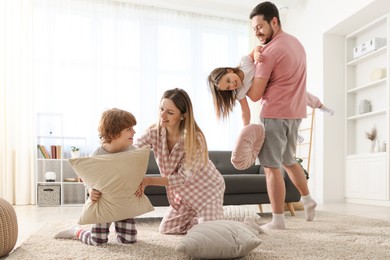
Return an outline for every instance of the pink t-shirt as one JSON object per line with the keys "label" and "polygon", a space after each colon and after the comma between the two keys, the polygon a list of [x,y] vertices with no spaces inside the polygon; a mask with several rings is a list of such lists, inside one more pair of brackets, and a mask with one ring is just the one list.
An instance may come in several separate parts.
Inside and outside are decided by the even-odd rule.
{"label": "pink t-shirt", "polygon": [[295,119],[306,118],[306,56],[305,51],[301,43],[294,37],[282,31],[280,31],[263,49],[262,53],[264,60],[256,65],[256,70],[255,77],[269,79],[267,86],[261,99],[262,108],[260,116],[264,118]]}

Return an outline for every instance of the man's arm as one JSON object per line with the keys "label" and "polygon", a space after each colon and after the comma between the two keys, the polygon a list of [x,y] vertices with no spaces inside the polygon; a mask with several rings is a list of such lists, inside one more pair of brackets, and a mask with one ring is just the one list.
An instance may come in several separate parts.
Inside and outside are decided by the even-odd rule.
{"label": "man's arm", "polygon": [[253,80],[253,81],[252,85],[247,93],[247,96],[254,102],[258,101],[261,99],[263,95],[268,82],[268,79],[262,78],[256,78],[256,76]]}

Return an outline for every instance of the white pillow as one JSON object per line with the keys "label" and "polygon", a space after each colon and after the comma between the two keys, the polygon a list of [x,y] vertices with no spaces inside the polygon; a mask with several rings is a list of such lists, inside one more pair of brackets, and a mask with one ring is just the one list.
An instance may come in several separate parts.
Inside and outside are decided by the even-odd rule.
{"label": "white pillow", "polygon": [[253,219],[256,222],[262,218],[254,211],[244,206],[236,205],[230,205],[228,206],[223,206],[224,214],[224,219],[227,220],[241,221],[242,223],[245,219],[249,218]]}
{"label": "white pillow", "polygon": [[257,247],[261,242],[257,235],[260,233],[261,229],[256,229],[242,222],[227,220],[217,220],[206,222],[193,226],[181,240],[177,246],[176,251],[184,253],[192,257],[199,258],[217,259],[228,258],[235,258],[244,256]]}
{"label": "white pillow", "polygon": [[146,172],[150,152],[150,148],[146,147],[125,152],[81,158],[69,159],[70,164],[80,178],[86,183],[88,187],[94,188],[102,193],[100,199],[96,202],[92,202],[89,197],[84,206],[78,223],[81,225],[85,224],[108,223],[130,218],[146,213],[154,209],[147,196],[143,194],[141,197],[136,197],[134,193],[138,188]]}

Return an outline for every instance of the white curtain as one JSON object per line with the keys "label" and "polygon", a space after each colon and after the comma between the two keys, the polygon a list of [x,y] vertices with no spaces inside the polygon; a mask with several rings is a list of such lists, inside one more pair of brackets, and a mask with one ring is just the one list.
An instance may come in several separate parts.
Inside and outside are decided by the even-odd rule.
{"label": "white curtain", "polygon": [[[210,150],[227,150],[231,149],[242,126],[239,104],[227,122],[217,122],[206,80],[208,74],[217,66],[236,66],[241,56],[249,53],[249,21],[241,21],[137,5],[109,0],[8,0],[1,3],[1,35],[7,39],[5,48],[1,48],[1,74],[8,77],[0,82],[6,86],[1,89],[1,124],[5,126],[1,130],[1,174],[0,195],[9,197],[17,204],[32,203],[36,199],[30,194],[35,194],[33,173],[35,166],[37,136],[53,134],[74,137],[87,137],[88,154],[99,145],[97,126],[101,113],[108,108],[117,107],[132,112],[137,118],[136,137],[157,120],[157,114],[161,95],[165,90],[176,87],[185,89],[191,97],[197,122],[206,135]],[[11,12],[10,8],[17,9],[18,15]],[[24,199],[20,201],[16,198],[23,195]]]}
{"label": "white curtain", "polygon": [[14,204],[35,204],[34,173],[35,134],[34,119],[34,109],[32,73],[32,3],[28,0],[1,0],[0,5],[0,100],[0,175],[0,197],[5,199]]}
{"label": "white curtain", "polygon": [[87,136],[89,149],[93,150],[98,145],[97,126],[102,111],[108,108],[117,107],[130,111],[135,115],[138,121],[136,129],[138,135],[156,120],[161,94],[167,89],[177,87],[185,89],[189,94],[192,100],[198,123],[206,135],[210,149],[230,149],[241,126],[239,106],[237,111],[227,123],[218,123],[215,118],[211,97],[206,80],[208,74],[215,66],[236,66],[241,56],[249,52],[248,22],[239,21],[156,8],[138,6],[114,1],[46,0],[34,0],[34,86],[36,87],[37,113],[49,112],[63,114],[63,134],[67,136]]}

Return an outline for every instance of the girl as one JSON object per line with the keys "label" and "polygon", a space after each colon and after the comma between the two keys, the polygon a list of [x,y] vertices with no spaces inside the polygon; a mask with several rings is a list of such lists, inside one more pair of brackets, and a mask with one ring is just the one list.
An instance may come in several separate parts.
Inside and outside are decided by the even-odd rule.
{"label": "girl", "polygon": [[207,145],[204,135],[194,119],[192,104],[188,94],[182,89],[175,88],[164,92],[160,103],[159,122],[148,128],[134,146],[141,147],[151,145],[162,177],[144,177],[142,191],[145,187],[150,185],[166,187],[168,200],[170,205],[159,227],[159,231],[164,234],[185,234],[195,224],[213,220],[223,219],[223,198],[225,187],[224,179],[209,159]]}
{"label": "girl", "polygon": [[[220,67],[213,70],[208,77],[208,82],[213,99],[215,111],[218,119],[226,119],[233,110],[236,100],[239,100],[242,112],[242,118],[244,126],[248,125],[250,121],[250,111],[246,96],[247,93],[252,84],[256,68],[256,62],[262,62],[263,59],[260,53],[261,46],[257,46],[247,55],[242,57],[239,66],[234,68],[230,67]],[[323,105],[317,97],[307,92],[307,105],[313,108],[318,108],[322,111],[333,115],[334,111]]]}

